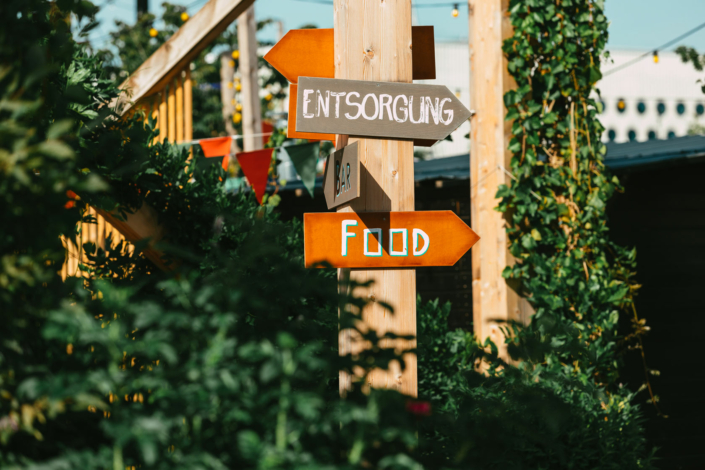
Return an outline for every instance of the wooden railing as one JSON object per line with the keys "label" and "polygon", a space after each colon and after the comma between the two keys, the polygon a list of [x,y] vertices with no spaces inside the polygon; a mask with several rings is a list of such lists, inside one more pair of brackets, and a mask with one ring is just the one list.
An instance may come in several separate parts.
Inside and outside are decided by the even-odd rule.
{"label": "wooden railing", "polygon": [[[159,135],[154,141],[187,142],[193,139],[192,86],[190,72],[190,63],[239,16],[253,4],[255,0],[210,0],[131,75],[120,87],[125,92],[110,105],[123,114],[137,108],[156,118]],[[133,243],[148,237],[153,244],[165,236],[163,228],[159,226],[155,210],[144,204],[141,209],[122,221],[109,214],[90,208],[97,220],[97,224],[81,224],[78,238],[73,241],[64,238],[64,243],[67,248],[67,258],[60,272],[64,279],[69,276],[83,276],[77,266],[87,260],[81,244],[90,241],[99,246],[105,246],[108,235],[112,235],[112,243],[124,240]],[[159,252],[150,246],[143,253],[161,269],[167,269]]]}

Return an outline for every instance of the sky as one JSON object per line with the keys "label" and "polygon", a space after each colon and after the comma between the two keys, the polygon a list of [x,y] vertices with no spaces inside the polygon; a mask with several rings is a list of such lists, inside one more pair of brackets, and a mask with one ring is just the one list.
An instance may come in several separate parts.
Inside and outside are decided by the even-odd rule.
{"label": "sky", "polygon": [[[629,49],[652,50],[705,22],[705,0],[606,0],[606,14],[610,23],[608,49]],[[323,3],[331,0],[257,0],[255,8],[257,20],[272,18],[283,22],[284,30],[295,29],[305,24],[313,24],[322,28],[333,27],[333,5]],[[452,8],[447,0],[411,0],[418,5],[443,5],[436,7],[414,7],[414,20],[417,25],[434,25],[436,41],[464,41],[468,38],[467,2],[459,1],[459,15],[456,19],[451,16]],[[114,27],[114,20],[118,19],[130,23],[135,21],[136,0],[93,0],[97,5],[105,5],[99,17],[102,25],[90,35],[98,42],[105,41],[107,35]],[[705,52],[705,28],[680,42]],[[189,6],[189,14],[194,15],[207,0],[171,0],[171,3]],[[260,31],[260,40],[277,41],[277,27],[273,25]],[[150,12],[161,11],[162,0],[149,0]]]}

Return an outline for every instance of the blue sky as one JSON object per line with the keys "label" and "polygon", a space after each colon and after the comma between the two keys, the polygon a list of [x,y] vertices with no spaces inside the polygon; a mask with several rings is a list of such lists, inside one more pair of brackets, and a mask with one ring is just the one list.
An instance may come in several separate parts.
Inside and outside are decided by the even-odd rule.
{"label": "blue sky", "polygon": [[[705,0],[606,0],[606,11],[610,24],[608,49],[638,49],[651,50],[705,22]],[[332,5],[305,2],[298,0],[256,0],[256,15],[258,19],[271,18],[283,21],[285,30],[297,28],[304,24],[315,24],[319,27],[332,27],[333,17]],[[414,8],[417,25],[435,25],[436,41],[466,40],[468,33],[467,2],[459,1],[460,14],[456,19],[451,16],[452,7]],[[118,19],[130,23],[135,21],[136,0],[94,0],[97,4],[106,6],[100,16],[102,24],[91,36],[102,40],[108,32],[114,28],[114,20]],[[693,46],[705,52],[705,29],[683,40],[682,44]],[[190,5],[189,13],[195,14],[207,0],[170,0],[173,4]],[[271,26],[260,33],[261,39],[276,41],[276,26]],[[412,0],[419,4],[447,4],[449,0]],[[150,0],[150,11],[161,11],[161,0]]]}

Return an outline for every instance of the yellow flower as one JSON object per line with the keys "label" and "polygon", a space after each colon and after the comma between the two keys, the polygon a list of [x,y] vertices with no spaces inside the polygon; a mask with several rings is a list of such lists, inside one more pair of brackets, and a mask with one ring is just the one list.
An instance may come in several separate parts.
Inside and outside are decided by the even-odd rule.
{"label": "yellow flower", "polygon": [[240,92],[242,87],[240,83],[237,83],[235,86],[236,91]]}
{"label": "yellow flower", "polygon": [[268,101],[272,100],[273,96],[271,93],[265,96],[265,100]]}
{"label": "yellow flower", "polygon": [[238,59],[239,57],[239,50],[234,50],[232,53],[232,58],[234,59]]}
{"label": "yellow flower", "polygon": [[180,17],[182,21],[186,22],[189,18],[189,16],[187,12],[183,12]]}
{"label": "yellow flower", "polygon": [[242,112],[242,104],[238,103],[237,103],[235,107],[236,111],[240,112],[241,110]]}
{"label": "yellow flower", "polygon": [[235,113],[233,116],[233,122],[236,124],[240,123],[242,119],[242,115],[239,113]]}
{"label": "yellow flower", "polygon": [[155,37],[159,34],[158,33],[157,29],[153,28],[151,28],[149,32],[150,37]]}
{"label": "yellow flower", "polygon": [[235,61],[233,60],[232,59],[229,63],[230,67],[234,67],[235,65]]}

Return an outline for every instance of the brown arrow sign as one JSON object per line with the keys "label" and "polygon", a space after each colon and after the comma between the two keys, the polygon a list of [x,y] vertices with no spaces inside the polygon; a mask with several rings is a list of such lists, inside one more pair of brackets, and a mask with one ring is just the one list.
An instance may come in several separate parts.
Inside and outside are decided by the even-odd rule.
{"label": "brown arrow sign", "polygon": [[471,114],[447,87],[438,85],[412,84],[303,77],[299,77],[297,95],[297,109],[296,132],[339,134],[373,137],[412,139],[442,140],[469,118]]}
{"label": "brown arrow sign", "polygon": [[[289,83],[297,83],[300,76],[308,76],[326,78],[335,78],[334,49],[334,29],[304,29],[289,31],[263,58],[288,79]],[[414,80],[436,79],[434,33],[433,26],[412,26],[412,71]]]}
{"label": "brown arrow sign", "polygon": [[324,263],[337,268],[389,268],[435,266],[452,266],[479,240],[479,236],[451,211],[420,211],[416,212],[365,212],[307,213],[304,216],[305,267],[324,267]]}
{"label": "brown arrow sign", "polygon": [[357,198],[360,196],[360,164],[358,150],[358,143],[356,142],[333,153],[328,157],[325,168],[324,183],[324,193],[328,210]]}

